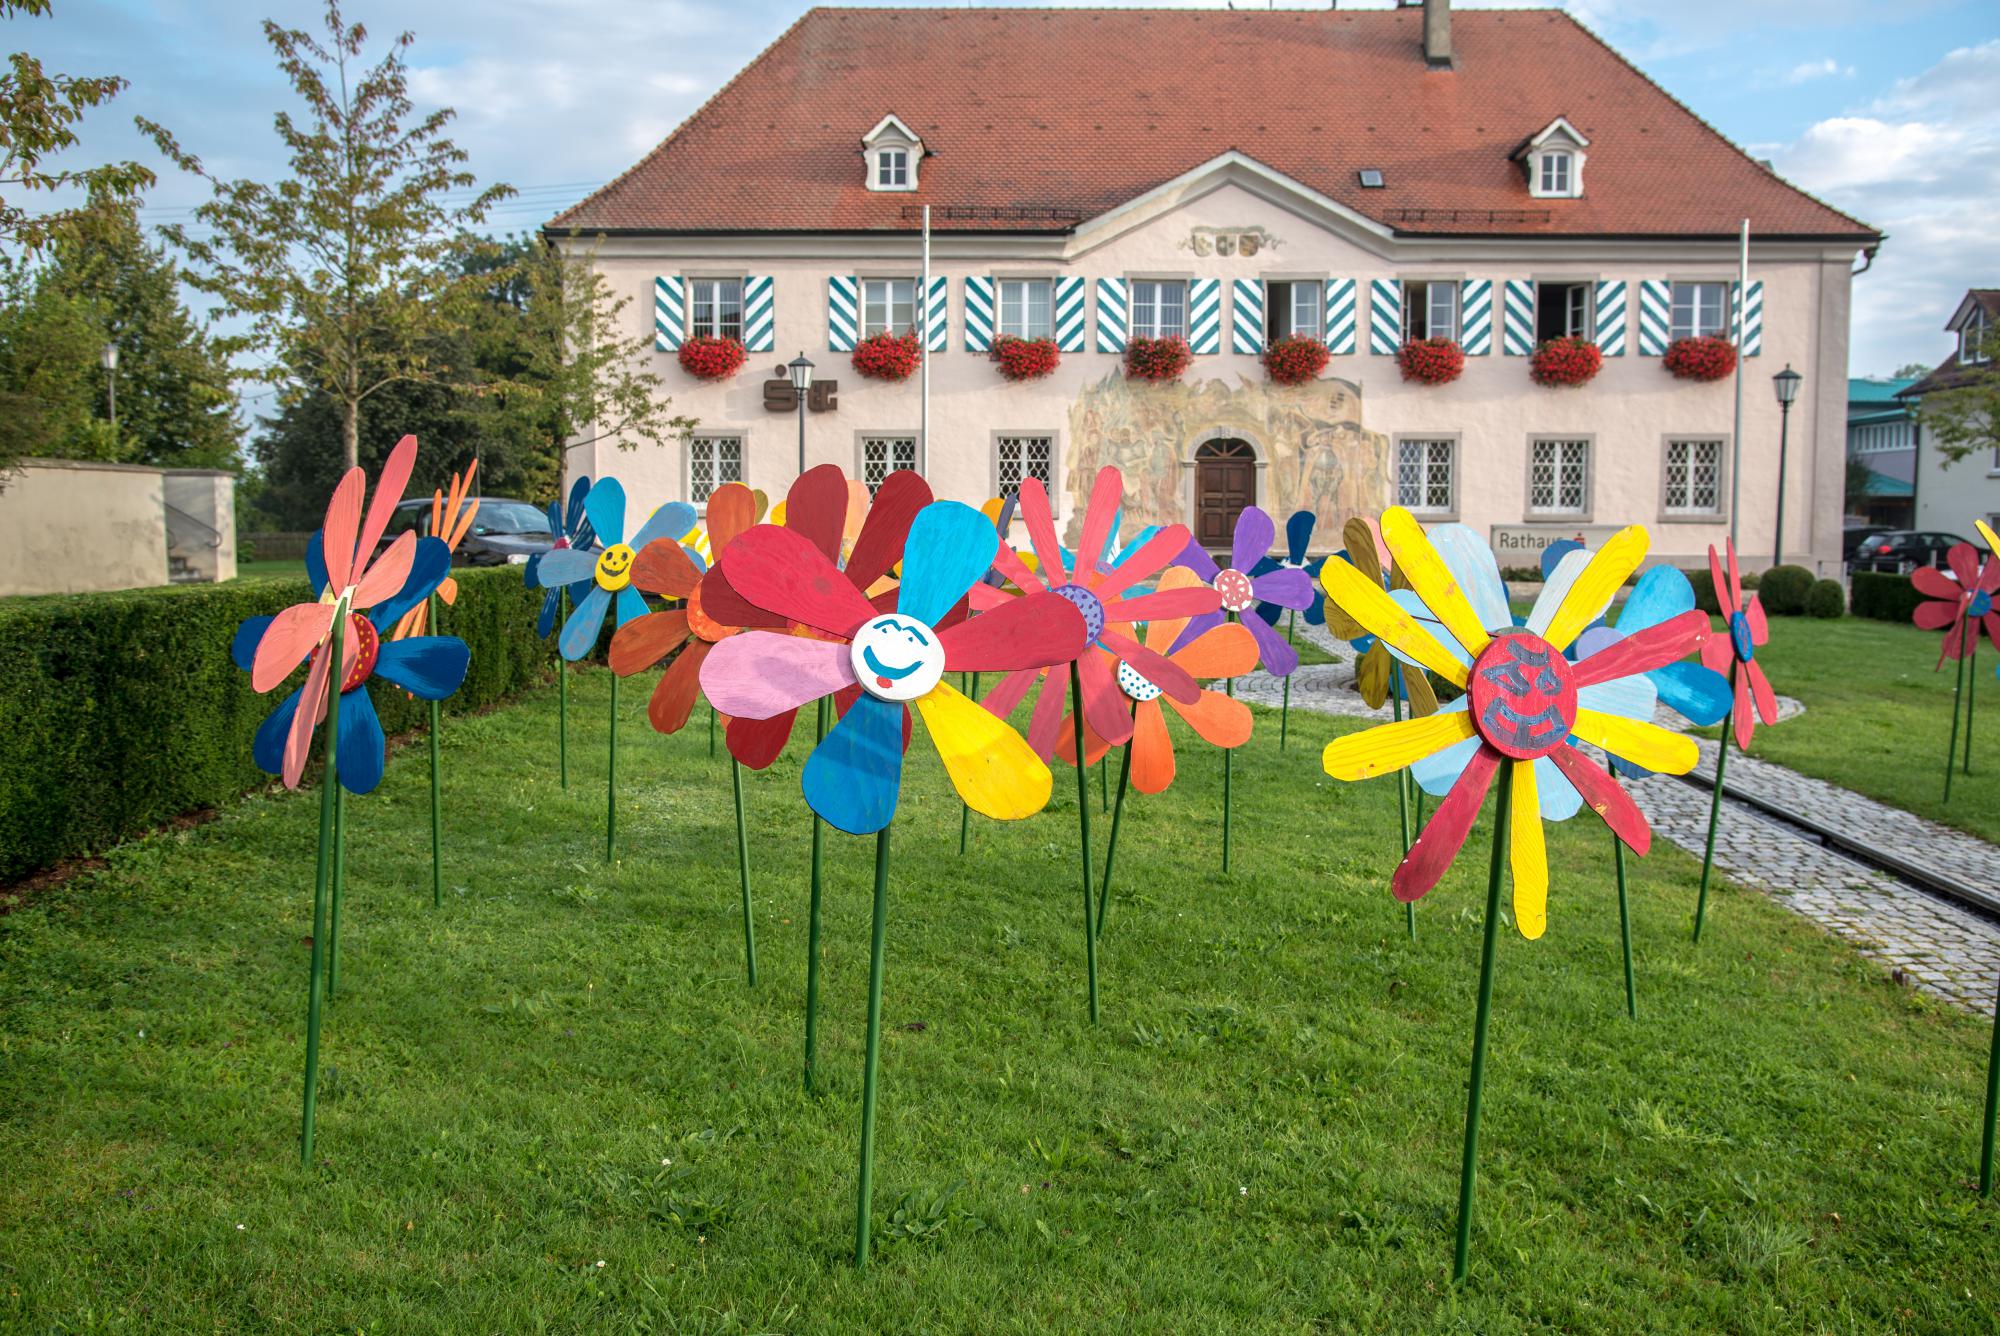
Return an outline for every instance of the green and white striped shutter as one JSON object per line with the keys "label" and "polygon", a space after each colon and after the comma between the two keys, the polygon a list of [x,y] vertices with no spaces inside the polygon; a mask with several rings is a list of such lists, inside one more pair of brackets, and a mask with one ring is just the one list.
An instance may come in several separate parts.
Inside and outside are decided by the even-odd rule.
{"label": "green and white striped shutter", "polygon": [[665,352],[677,352],[683,340],[685,329],[685,304],[684,281],[679,275],[656,276],[654,296],[655,312],[655,350]]}
{"label": "green and white striped shutter", "polygon": [[742,325],[745,350],[751,352],[770,352],[774,350],[774,278],[768,275],[751,275],[744,278],[742,298]]}
{"label": "green and white striped shutter", "polygon": [[1188,289],[1188,340],[1194,354],[1219,354],[1221,342],[1221,280],[1212,278],[1191,280]]}
{"label": "green and white striped shutter", "polygon": [[1356,351],[1356,280],[1349,278],[1327,280],[1325,287],[1325,317],[1326,339],[1331,354],[1350,355]]}
{"label": "green and white striped shutter", "polygon": [[[1756,357],[1761,354],[1763,310],[1763,281],[1754,279],[1748,285],[1748,294],[1742,313],[1742,346],[1740,351],[1746,356]],[[1740,285],[1732,283],[1731,288],[1733,298],[1741,289]],[[1732,311],[1731,330],[1733,335],[1735,327],[1735,313]]]}
{"label": "green and white striped shutter", "polygon": [[1399,282],[1392,279],[1375,279],[1370,282],[1369,339],[1370,353],[1378,355],[1393,355],[1398,352],[1402,339],[1402,290]]}
{"label": "green and white striped shutter", "polygon": [[856,347],[859,324],[859,287],[857,278],[851,275],[829,276],[827,305],[830,350],[840,352],[851,352]]}
{"label": "green and white striped shutter", "polygon": [[1463,280],[1461,284],[1461,302],[1460,341],[1463,352],[1469,355],[1487,355],[1491,353],[1493,323],[1492,284],[1491,280]]}
{"label": "green and white striped shutter", "polygon": [[948,351],[948,279],[942,276],[932,276],[930,287],[929,298],[925,306],[924,322],[925,344],[927,352],[938,353]]}
{"label": "green and white striped shutter", "polygon": [[1123,279],[1099,278],[1096,282],[1096,350],[1103,353],[1123,353],[1126,347],[1129,323],[1127,286]]}
{"label": "green and white striped shutter", "polygon": [[1642,280],[1639,286],[1639,310],[1638,353],[1642,356],[1663,356],[1668,344],[1671,325],[1671,286],[1667,281]]}
{"label": "green and white striped shutter", "polygon": [[1054,281],[1054,330],[1059,352],[1085,352],[1085,280],[1080,277],[1060,277]]}
{"label": "green and white striped shutter", "polygon": [[1603,356],[1621,356],[1625,354],[1627,314],[1627,295],[1625,281],[1598,281],[1594,294],[1594,338]]}
{"label": "green and white striped shutter", "polygon": [[964,311],[965,349],[970,352],[988,352],[992,347],[995,318],[995,282],[990,276],[969,276],[964,281]]}
{"label": "green and white striped shutter", "polygon": [[1231,352],[1254,355],[1262,351],[1265,340],[1266,289],[1262,280],[1238,278],[1233,281],[1231,333]]}
{"label": "green and white striped shutter", "polygon": [[1528,356],[1534,349],[1536,284],[1533,280],[1506,280],[1503,285],[1502,322],[1502,353],[1508,356]]}

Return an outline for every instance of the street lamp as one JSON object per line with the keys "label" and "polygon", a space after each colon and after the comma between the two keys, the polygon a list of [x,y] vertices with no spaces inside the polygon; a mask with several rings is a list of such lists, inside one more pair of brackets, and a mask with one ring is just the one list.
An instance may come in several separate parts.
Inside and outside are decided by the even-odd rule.
{"label": "street lamp", "polygon": [[786,366],[796,396],[798,412],[798,472],[801,476],[805,471],[805,429],[807,397],[812,381],[814,365],[801,351],[800,355]]}
{"label": "street lamp", "polygon": [[115,388],[119,349],[115,343],[107,342],[101,348],[100,363],[107,373],[108,414],[110,425],[114,438],[116,434],[116,405]]}
{"label": "street lamp", "polygon": [[1781,408],[1781,431],[1778,467],[1776,526],[1774,545],[1774,565],[1782,563],[1787,441],[1789,412],[1802,382],[1802,376],[1787,365],[1773,376],[1773,386],[1777,401]]}

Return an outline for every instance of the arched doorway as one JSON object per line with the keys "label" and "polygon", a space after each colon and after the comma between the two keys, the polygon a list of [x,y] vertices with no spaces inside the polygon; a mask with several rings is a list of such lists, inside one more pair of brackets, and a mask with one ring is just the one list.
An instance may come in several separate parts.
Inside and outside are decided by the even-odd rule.
{"label": "arched doorway", "polygon": [[1241,438],[1223,438],[1206,441],[1196,450],[1193,507],[1195,540],[1207,549],[1229,548],[1239,512],[1255,502],[1256,453],[1251,445]]}

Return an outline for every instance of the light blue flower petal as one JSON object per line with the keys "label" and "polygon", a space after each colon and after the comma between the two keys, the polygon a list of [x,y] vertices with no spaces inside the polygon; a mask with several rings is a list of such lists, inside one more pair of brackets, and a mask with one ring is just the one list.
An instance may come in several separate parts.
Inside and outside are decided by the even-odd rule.
{"label": "light blue flower petal", "polygon": [[1635,720],[1652,721],[1659,693],[1653,683],[1646,675],[1640,674],[1582,687],[1578,693],[1578,707]]}
{"label": "light blue flower petal", "polygon": [[677,540],[686,535],[697,526],[698,516],[693,507],[685,502],[673,501],[662,505],[629,541],[636,552],[656,539],[665,538]]}
{"label": "light blue flower petal", "polygon": [[1581,794],[1550,758],[1544,757],[1533,762],[1537,782],[1540,812],[1545,821],[1565,821],[1576,815],[1583,805]]}
{"label": "light blue flower petal", "polygon": [[[1475,736],[1460,741],[1413,764],[1410,772],[1423,791],[1436,797],[1447,793],[1469,763],[1480,745],[1480,740]],[[1440,707],[1438,714],[1463,713],[1467,708],[1468,697],[1461,697]]]}
{"label": "light blue flower petal", "polygon": [[1445,524],[1429,529],[1428,536],[1484,628],[1492,632],[1515,625],[1508,601],[1508,595],[1489,542],[1474,530],[1464,524]]}
{"label": "light blue flower petal", "polygon": [[[1525,622],[1526,628],[1538,636],[1545,635],[1564,599],[1592,558],[1592,554],[1579,547],[1565,554],[1557,563],[1553,571],[1547,578]],[[1593,613],[1593,620],[1603,610],[1597,608]]]}
{"label": "light blue flower petal", "polygon": [[1683,661],[1664,666],[1646,675],[1654,682],[1660,701],[1697,725],[1706,726],[1719,722],[1732,704],[1732,694],[1728,679],[1721,674],[1692,661]]}
{"label": "light blue flower petal", "polygon": [[615,626],[621,627],[649,611],[648,605],[640,592],[628,584],[617,592],[615,611]]}
{"label": "light blue flower petal", "polygon": [[[1393,590],[1388,592],[1393,600],[1462,664],[1470,667],[1471,659],[1454,635],[1442,626],[1435,615],[1413,590]],[[1400,661],[1414,665],[1416,661],[1390,645],[1390,652]]]}
{"label": "light blue flower petal", "polygon": [[558,650],[565,659],[575,661],[585,657],[596,644],[610,600],[610,594],[600,586],[593,585],[585,596],[576,603],[558,638]]}
{"label": "light blue flower petal", "polygon": [[959,502],[943,501],[926,505],[914,518],[906,541],[902,583],[899,588],[897,611],[933,626],[992,568],[999,541],[994,527],[978,510]]}
{"label": "light blue flower petal", "polygon": [[598,558],[597,554],[573,548],[551,550],[543,554],[537,569],[537,577],[543,587],[554,589],[559,586],[576,583],[593,578]]}
{"label": "light blue flower petal", "polygon": [[590,489],[585,500],[585,511],[590,523],[600,540],[608,547],[622,542],[625,529],[626,496],[618,479],[605,477],[598,480]]}
{"label": "light blue flower petal", "polygon": [[1616,622],[1618,628],[1628,634],[1660,624],[1697,607],[1694,592],[1686,574],[1673,566],[1660,565],[1649,569],[1640,577],[1619,613]]}

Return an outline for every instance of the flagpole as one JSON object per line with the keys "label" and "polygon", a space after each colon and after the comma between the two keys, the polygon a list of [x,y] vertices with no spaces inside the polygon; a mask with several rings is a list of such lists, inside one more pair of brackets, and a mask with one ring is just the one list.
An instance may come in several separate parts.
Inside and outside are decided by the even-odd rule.
{"label": "flagpole", "polygon": [[1748,287],[1749,220],[1745,218],[1741,221],[1739,241],[1739,274],[1733,302],[1733,334],[1736,352],[1734,384],[1734,411],[1731,444],[1732,454],[1730,476],[1731,501],[1729,519],[1731,544],[1738,543],[1741,447],[1743,424],[1744,335]]}

